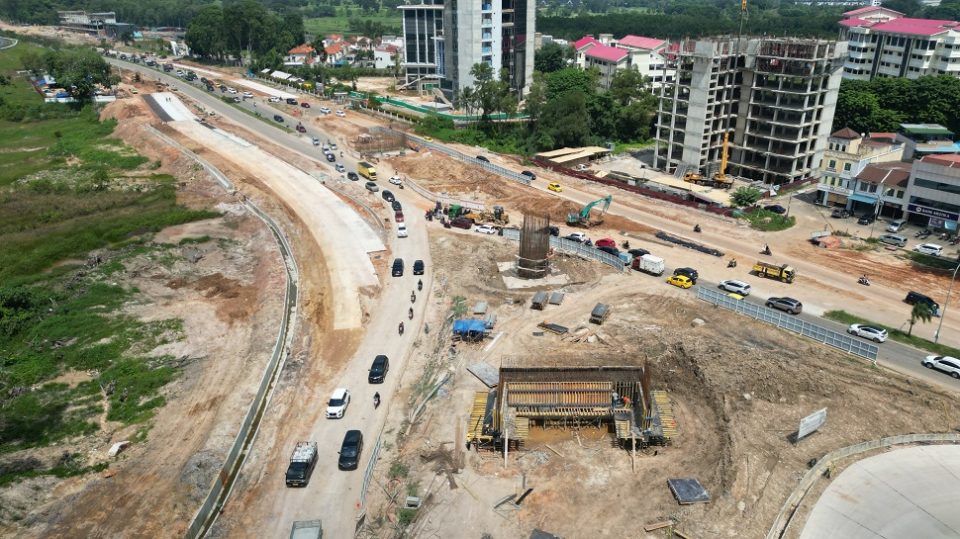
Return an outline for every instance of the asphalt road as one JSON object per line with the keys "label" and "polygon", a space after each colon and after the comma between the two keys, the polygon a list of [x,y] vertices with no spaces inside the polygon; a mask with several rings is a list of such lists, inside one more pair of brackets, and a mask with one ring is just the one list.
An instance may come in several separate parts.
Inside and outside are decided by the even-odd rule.
{"label": "asphalt road", "polygon": [[[370,460],[377,437],[383,426],[402,372],[421,329],[432,279],[432,270],[424,214],[413,208],[416,195],[405,190],[390,188],[404,207],[409,238],[397,238],[392,228],[387,232],[393,255],[406,260],[404,277],[388,277],[383,284],[378,303],[371,310],[364,339],[354,357],[337,379],[330,382],[330,388],[345,387],[352,392],[352,401],[343,420],[321,420],[302,430],[304,439],[319,441],[318,464],[308,487],[295,489],[284,487],[283,478],[261,474],[262,470],[248,470],[250,476],[271,482],[271,495],[262,501],[264,508],[246,508],[250,511],[271,516],[262,525],[267,537],[286,537],[293,521],[321,518],[325,533],[333,538],[353,536],[364,471]],[[325,141],[336,137],[312,127],[303,135],[286,131],[233,108],[239,106],[267,115],[280,114],[289,122],[291,115],[265,102],[265,98],[248,99],[238,104],[226,104],[220,98],[221,92],[214,95],[183,80],[146,67],[108,59],[111,63],[124,69],[140,71],[145,80],[162,80],[178,88],[180,92],[220,115],[299,153],[314,159],[333,176],[339,176],[310,140],[314,135]],[[337,467],[338,452],[345,432],[352,429],[360,429],[364,435],[363,455],[356,471],[340,471]],[[254,454],[277,446],[279,452],[249,460],[267,466],[269,461],[285,463],[297,439],[271,441],[254,447]],[[373,357],[385,353],[390,359],[390,371],[384,384],[370,385],[366,379]],[[328,394],[309,395],[310,402],[300,402],[296,405],[325,409]],[[426,265],[426,275],[413,277],[412,268],[415,259],[422,259]],[[342,159],[337,151],[338,160],[355,172],[356,160],[347,152]],[[419,279],[423,279],[423,292],[417,292],[418,299],[411,304],[411,295]],[[372,400],[374,392],[379,392],[383,403],[379,409],[373,410]],[[400,321],[406,325],[404,335],[399,335],[398,328]],[[380,193],[372,194],[364,191],[362,197],[380,197]],[[407,319],[410,307],[415,311],[413,321]],[[268,408],[267,414],[283,413]],[[385,181],[378,181],[382,189],[387,185]]]}

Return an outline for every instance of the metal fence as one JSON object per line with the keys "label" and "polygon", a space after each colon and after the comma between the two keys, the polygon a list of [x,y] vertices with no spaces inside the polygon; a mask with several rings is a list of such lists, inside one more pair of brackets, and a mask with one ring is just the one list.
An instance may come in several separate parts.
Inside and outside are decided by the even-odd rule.
{"label": "metal fence", "polygon": [[702,286],[697,286],[697,298],[750,317],[802,335],[857,356],[876,362],[879,349],[876,345],[866,342],[859,338],[843,333],[831,330],[780,311],[760,305],[729,297],[726,292],[716,290]]}
{"label": "metal fence", "polygon": [[[569,253],[583,258],[596,260],[612,267],[622,272],[625,268],[623,261],[618,257],[592,247],[587,246],[582,243],[564,238],[550,236],[550,243],[551,247],[557,250]],[[503,230],[503,237],[510,240],[519,241],[520,237],[520,230],[509,228]]]}
{"label": "metal fence", "polygon": [[[298,300],[298,269],[289,244],[274,221],[248,199],[243,204],[272,230],[284,261],[287,277],[283,311],[277,338],[272,355],[266,367],[258,389],[218,475],[192,520],[184,536],[191,539],[203,536],[222,506],[244,459],[248,453],[259,423],[257,419],[266,405],[273,383],[281,369],[288,338],[293,334],[290,327]],[[148,130],[198,163],[223,187],[231,193],[234,189],[232,182],[216,168],[172,139],[147,125]]]}
{"label": "metal fence", "polygon": [[828,453],[818,460],[815,466],[808,470],[782,507],[772,527],[766,536],[767,539],[778,539],[784,536],[791,523],[798,507],[806,494],[816,481],[823,476],[825,470],[837,460],[868,451],[904,444],[921,443],[947,443],[956,444],[960,443],[960,434],[954,433],[925,433],[894,436],[873,440],[834,450]]}
{"label": "metal fence", "polygon": [[484,211],[486,205],[482,202],[465,200],[454,197],[434,193],[419,185],[407,177],[404,181],[405,186],[411,189],[415,192],[431,202],[439,201],[443,205],[456,205],[473,210]]}

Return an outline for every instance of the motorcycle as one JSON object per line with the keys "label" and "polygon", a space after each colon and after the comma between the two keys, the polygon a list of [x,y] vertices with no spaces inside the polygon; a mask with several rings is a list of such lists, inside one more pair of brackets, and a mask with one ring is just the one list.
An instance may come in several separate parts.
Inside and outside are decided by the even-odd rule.
{"label": "motorcycle", "polygon": [[727,267],[729,268],[733,268],[737,267],[737,262],[735,259],[731,259],[728,263]]}
{"label": "motorcycle", "polygon": [[765,246],[765,248],[764,249],[760,251],[760,254],[768,256],[770,256],[772,255],[772,251],[770,250],[769,246]]}
{"label": "motorcycle", "polygon": [[378,392],[374,394],[373,400],[375,409],[379,408],[380,402],[380,396]]}
{"label": "motorcycle", "polygon": [[870,282],[868,278],[864,276],[861,276],[858,280],[858,284],[866,286],[870,286]]}
{"label": "motorcycle", "polygon": [[693,229],[695,233],[699,233],[701,232],[701,228],[699,224],[698,224],[696,225],[695,225],[694,229]]}
{"label": "motorcycle", "polygon": [[421,292],[423,285],[422,280],[418,280],[417,288],[419,292],[420,290]]}
{"label": "motorcycle", "polygon": [[404,324],[401,322],[398,327],[399,335],[401,335],[402,336],[404,332]]}
{"label": "motorcycle", "polygon": [[408,317],[411,321],[413,319],[414,313],[412,308],[410,308],[408,312]]}
{"label": "motorcycle", "polygon": [[414,292],[411,292],[411,303],[415,303],[416,297],[416,296]]}

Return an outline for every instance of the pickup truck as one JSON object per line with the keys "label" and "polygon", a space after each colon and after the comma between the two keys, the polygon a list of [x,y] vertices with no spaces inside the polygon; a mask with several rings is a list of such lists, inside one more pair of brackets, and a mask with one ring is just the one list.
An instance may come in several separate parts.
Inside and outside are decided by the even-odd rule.
{"label": "pickup truck", "polygon": [[286,474],[286,484],[288,487],[307,486],[317,461],[318,447],[316,442],[301,441],[297,443],[291,456],[289,465]]}

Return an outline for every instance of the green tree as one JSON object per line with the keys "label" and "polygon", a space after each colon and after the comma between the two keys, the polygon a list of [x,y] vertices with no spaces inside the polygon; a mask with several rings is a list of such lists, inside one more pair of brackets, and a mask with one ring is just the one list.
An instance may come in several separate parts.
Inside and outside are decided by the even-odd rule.
{"label": "green tree", "polygon": [[598,74],[595,70],[582,70],[576,67],[568,67],[549,74],[546,79],[546,98],[548,101],[553,100],[566,94],[573,91],[580,91],[585,97],[596,93]]}
{"label": "green tree", "polygon": [[923,9],[923,5],[917,0],[885,0],[883,3],[883,7],[903,13],[908,17],[912,17],[919,16]]}
{"label": "green tree", "polygon": [[615,72],[612,79],[609,92],[613,98],[622,106],[628,105],[632,100],[640,98],[649,93],[646,77],[634,69],[623,69]]}
{"label": "green tree", "polygon": [[543,74],[539,72],[534,72],[530,89],[525,101],[524,110],[530,117],[529,127],[534,127],[539,118],[546,103],[546,82]]}
{"label": "green tree", "polygon": [[731,194],[731,202],[738,207],[744,207],[753,205],[763,197],[763,192],[753,187],[740,187]]}
{"label": "green tree", "polygon": [[586,95],[582,91],[574,90],[547,102],[543,109],[537,128],[535,139],[539,141],[538,148],[545,149],[543,143],[556,147],[567,146],[573,147],[586,145],[591,138],[591,119],[587,107]]}
{"label": "green tree", "polygon": [[44,57],[46,71],[53,75],[59,83],[69,90],[72,96],[82,100],[92,97],[96,89],[97,85],[112,86],[119,82],[119,77],[112,74],[110,65],[92,48],[86,47],[69,47],[64,49],[47,51]]}
{"label": "green tree", "polygon": [[535,52],[534,69],[542,73],[548,73],[560,70],[565,66],[565,47],[553,42],[549,42]]}
{"label": "green tree", "polygon": [[912,334],[912,330],[916,322],[928,323],[932,318],[933,313],[929,305],[925,303],[919,302],[913,305],[910,316],[909,323],[908,336]]}
{"label": "green tree", "polygon": [[193,53],[209,58],[221,58],[227,49],[223,32],[224,22],[224,14],[220,5],[212,4],[203,8],[189,24],[186,31],[185,40]]}

